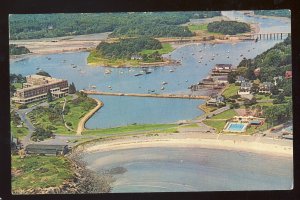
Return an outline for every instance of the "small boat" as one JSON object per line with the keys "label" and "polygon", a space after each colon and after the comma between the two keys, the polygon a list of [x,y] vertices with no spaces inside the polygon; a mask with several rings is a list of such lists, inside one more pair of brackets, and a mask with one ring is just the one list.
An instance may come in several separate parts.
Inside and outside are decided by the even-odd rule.
{"label": "small boat", "polygon": [[163,80],[162,85],[166,85],[168,83],[164,81]]}
{"label": "small boat", "polygon": [[214,60],[214,58],[210,59],[213,60]]}
{"label": "small boat", "polygon": [[227,53],[231,52],[229,51],[228,49]]}
{"label": "small boat", "polygon": [[229,58],[229,56],[226,57]]}
{"label": "small boat", "polygon": [[170,69],[169,72],[174,72],[174,70]]}
{"label": "small boat", "polygon": [[240,54],[240,57],[244,56],[242,55],[244,54]]}
{"label": "small boat", "polygon": [[90,86],[94,89],[97,87],[94,85]]}
{"label": "small boat", "polygon": [[74,68],[78,67],[76,66],[76,65],[72,67]]}
{"label": "small boat", "polygon": [[153,72],[150,71],[146,71],[146,74],[151,74]]}
{"label": "small boat", "polygon": [[185,82],[188,82],[188,80],[185,80]]}
{"label": "small boat", "polygon": [[41,70],[41,68],[37,67],[36,70]]}
{"label": "small boat", "polygon": [[161,86],[161,90],[164,90],[166,88],[162,87]]}
{"label": "small boat", "polygon": [[247,51],[250,52],[250,50]]}
{"label": "small boat", "polygon": [[198,63],[201,63],[201,61],[198,61]]}
{"label": "small boat", "polygon": [[136,73],[138,74],[134,74],[134,76],[139,76],[144,75],[140,73]]}
{"label": "small boat", "polygon": [[105,70],[105,74],[110,74],[111,72],[111,70],[107,69]]}
{"label": "small boat", "polygon": [[111,89],[113,87],[109,86],[107,87]]}
{"label": "small boat", "polygon": [[194,55],[194,53],[191,54]]}

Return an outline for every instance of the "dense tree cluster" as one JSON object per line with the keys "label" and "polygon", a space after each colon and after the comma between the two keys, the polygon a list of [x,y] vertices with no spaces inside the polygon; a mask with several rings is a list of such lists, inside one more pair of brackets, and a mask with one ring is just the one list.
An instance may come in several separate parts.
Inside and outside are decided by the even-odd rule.
{"label": "dense tree cluster", "polygon": [[69,86],[69,94],[75,94],[76,92],[76,88],[74,83],[72,82]]}
{"label": "dense tree cluster", "polygon": [[9,47],[9,54],[12,55],[18,55],[30,53],[29,49],[25,48],[27,47],[22,46],[18,46],[15,44],[10,44]]}
{"label": "dense tree cluster", "polygon": [[[291,40],[289,36],[282,42],[277,44],[273,47],[269,49],[261,54],[257,55],[254,59],[245,59],[240,62],[238,66],[238,70],[229,76],[234,77],[238,75],[244,76],[246,78],[250,80],[254,80],[258,78],[262,82],[269,81],[273,81],[273,78],[277,76],[284,76],[287,70],[292,70],[291,59]],[[260,68],[260,75],[256,77],[253,71],[257,68]],[[284,85],[289,83],[291,80],[283,80],[280,84]],[[291,85],[288,86],[291,88]]]}
{"label": "dense tree cluster", "polygon": [[111,35],[133,35],[164,36],[179,36],[183,37],[192,35],[190,34],[192,33],[178,25],[188,22],[192,18],[204,18],[222,15],[220,11],[200,11],[198,12],[157,12],[135,13],[100,13],[64,14],[12,14],[9,19],[10,23],[10,39],[18,40],[19,39],[26,39],[49,38],[54,37],[86,34],[108,32],[115,32]]}
{"label": "dense tree cluster", "polygon": [[288,103],[284,104],[273,105],[273,106],[265,108],[264,111],[264,116],[266,117],[267,121],[267,122],[271,124],[271,126],[277,125],[283,123],[287,121],[292,120],[293,116],[293,110],[292,101],[288,101]]}
{"label": "dense tree cluster", "polygon": [[123,59],[130,59],[132,55],[133,56],[139,54],[141,51],[146,49],[149,50],[161,49],[162,47],[161,43],[157,40],[152,38],[146,37],[140,37],[138,38],[121,39],[120,42],[112,43],[101,42],[96,48],[97,51],[103,56],[107,58],[109,58],[116,59],[114,58]]}
{"label": "dense tree cluster", "polygon": [[221,20],[223,21],[218,21],[209,23],[207,27],[208,31],[211,32],[221,33],[227,35],[235,35],[235,34],[248,32],[252,29],[250,29],[250,25],[246,23],[234,21],[225,21]]}
{"label": "dense tree cluster", "polygon": [[43,141],[45,139],[50,138],[53,134],[51,130],[38,127],[39,128],[36,128],[31,137],[31,140],[36,141]]}
{"label": "dense tree cluster", "polygon": [[255,9],[254,14],[259,15],[273,16],[288,17],[290,18],[291,17],[291,13],[290,10],[284,9],[285,10],[281,9],[283,10],[256,10]]}

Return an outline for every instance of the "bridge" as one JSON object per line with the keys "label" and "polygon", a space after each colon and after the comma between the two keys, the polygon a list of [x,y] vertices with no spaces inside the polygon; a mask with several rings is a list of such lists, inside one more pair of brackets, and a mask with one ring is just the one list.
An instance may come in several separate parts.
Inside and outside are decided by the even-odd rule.
{"label": "bridge", "polygon": [[186,94],[151,94],[133,93],[121,93],[111,92],[107,92],[92,90],[81,90],[81,92],[82,92],[89,95],[99,95],[116,96],[127,96],[142,97],[159,98],[173,98],[190,99],[202,99],[206,100],[209,99],[209,96],[192,95]]}
{"label": "bridge", "polygon": [[244,36],[250,39],[255,40],[282,40],[284,36],[289,36],[292,34],[289,32],[262,32],[260,33],[243,34],[241,35]]}

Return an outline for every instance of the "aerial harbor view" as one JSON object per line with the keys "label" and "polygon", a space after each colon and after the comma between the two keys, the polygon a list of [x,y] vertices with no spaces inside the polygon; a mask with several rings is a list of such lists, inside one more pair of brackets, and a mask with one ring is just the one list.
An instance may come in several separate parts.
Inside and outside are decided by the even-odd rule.
{"label": "aerial harbor view", "polygon": [[291,30],[291,10],[243,10],[235,11],[144,12],[49,14],[10,14],[9,19],[11,156],[12,194],[71,194],[104,193],[231,191],[272,190],[293,190],[293,132]]}

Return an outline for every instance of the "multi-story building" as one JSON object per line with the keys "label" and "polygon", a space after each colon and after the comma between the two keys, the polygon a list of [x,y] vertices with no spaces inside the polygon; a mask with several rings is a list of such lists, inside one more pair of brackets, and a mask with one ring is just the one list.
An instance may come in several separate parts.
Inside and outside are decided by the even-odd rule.
{"label": "multi-story building", "polygon": [[22,104],[26,104],[47,98],[47,94],[49,90],[50,91],[52,95],[53,98],[59,98],[65,96],[68,92],[68,82],[67,80],[59,79],[54,78],[45,76],[37,75],[28,75],[30,76],[26,76],[26,83],[23,83],[23,88],[17,90],[12,98],[12,101]]}

